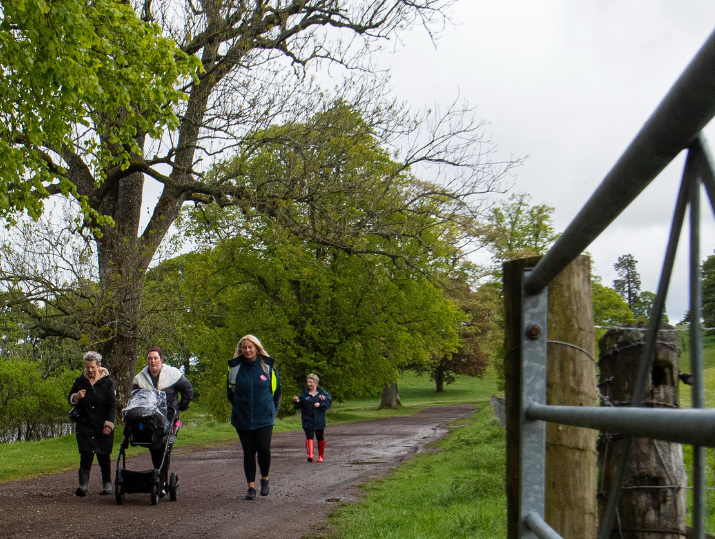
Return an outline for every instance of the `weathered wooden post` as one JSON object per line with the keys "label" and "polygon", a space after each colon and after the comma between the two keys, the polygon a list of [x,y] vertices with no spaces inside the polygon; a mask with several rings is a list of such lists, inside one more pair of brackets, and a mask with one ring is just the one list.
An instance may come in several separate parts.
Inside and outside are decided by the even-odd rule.
{"label": "weathered wooden post", "polygon": [[[596,375],[595,364],[592,358],[595,348],[595,340],[590,279],[590,258],[580,255],[548,286],[547,363],[547,404],[593,406],[597,405]],[[546,439],[546,480],[545,521],[563,537],[591,539],[596,537],[596,430],[548,424]],[[540,258],[527,258],[504,263],[505,339],[505,370],[507,418],[507,471],[508,539],[517,539],[519,531],[519,507],[520,485],[519,466],[521,445],[519,423],[521,387],[520,364],[522,276],[524,269],[535,266]]]}
{"label": "weathered wooden post", "polygon": [[[618,516],[611,533],[614,538],[625,536],[640,539],[684,539],[686,535],[686,495],[687,479],[683,461],[682,445],[645,438],[634,438],[629,462],[619,503]],[[628,406],[632,396],[639,362],[644,346],[644,331],[635,329],[611,329],[599,340],[600,360],[600,387],[607,406]],[[659,331],[655,358],[651,371],[650,382],[642,407],[679,408],[678,376],[679,370],[678,333],[671,331]],[[622,437],[603,433],[599,446],[599,494],[607,495],[610,490],[614,470],[622,449]],[[599,499],[599,509],[605,507],[606,497],[601,495]]]}

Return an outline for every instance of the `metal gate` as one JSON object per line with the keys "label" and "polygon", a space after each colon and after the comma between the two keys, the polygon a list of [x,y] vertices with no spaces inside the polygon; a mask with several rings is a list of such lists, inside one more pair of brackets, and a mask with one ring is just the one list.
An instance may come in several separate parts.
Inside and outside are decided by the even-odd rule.
{"label": "metal gate", "polygon": [[[605,511],[600,520],[598,539],[608,539],[616,512],[633,436],[653,438],[693,446],[693,538],[705,538],[705,488],[704,477],[705,447],[715,447],[715,409],[704,409],[702,338],[700,319],[702,296],[700,273],[700,184],[704,185],[712,207],[715,212],[715,165],[701,131],[715,115],[715,35],[714,31],[704,45],[603,181],[563,234],[537,265],[523,274],[522,296],[521,369],[522,382],[520,433],[522,442],[519,466],[519,538],[560,538],[544,520],[546,422],[622,433],[627,436],[623,453],[619,461]],[[547,296],[548,284],[587,248],[674,158],[684,149],[688,152],[657,292],[638,369],[637,380],[630,408],[559,406],[546,404]],[[688,207],[690,236],[690,343],[693,380],[692,409],[657,409],[641,407],[646,390],[678,243]]]}

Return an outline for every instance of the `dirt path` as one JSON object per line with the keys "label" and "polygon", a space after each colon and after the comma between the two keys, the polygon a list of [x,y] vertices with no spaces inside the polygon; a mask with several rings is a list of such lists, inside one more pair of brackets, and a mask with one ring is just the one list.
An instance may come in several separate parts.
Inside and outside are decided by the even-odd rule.
{"label": "dirt path", "polygon": [[[37,479],[0,484],[0,537],[14,538],[27,537],[37,538],[74,537],[168,538],[225,537],[298,538],[324,523],[337,502],[355,501],[361,496],[355,486],[373,477],[383,475],[410,455],[423,449],[426,444],[446,434],[445,422],[465,417],[476,410],[470,404],[428,408],[412,416],[390,418],[330,427],[326,431],[326,462],[306,463],[303,431],[282,433],[274,436],[272,446],[271,495],[251,501],[244,500],[246,486],[242,468],[242,452],[238,443],[191,451],[174,450],[170,469],[179,475],[180,487],[177,503],[162,499],[157,506],[151,506],[149,494],[127,494],[124,505],[116,506],[114,496],[100,496],[100,472],[95,463],[90,480],[90,495],[85,498],[75,498],[76,471],[42,477]],[[127,461],[127,469],[142,470],[151,467],[148,452]]]}

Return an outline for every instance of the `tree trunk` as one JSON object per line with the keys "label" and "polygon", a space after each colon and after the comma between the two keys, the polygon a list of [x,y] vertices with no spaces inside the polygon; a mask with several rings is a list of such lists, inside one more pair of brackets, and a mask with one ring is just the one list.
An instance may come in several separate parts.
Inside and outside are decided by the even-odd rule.
{"label": "tree trunk", "polygon": [[103,347],[104,364],[110,372],[114,381],[117,394],[117,408],[118,412],[123,408],[127,401],[131,392],[132,383],[136,369],[138,354],[138,337],[135,335],[117,335],[108,341]]}
{"label": "tree trunk", "polygon": [[139,172],[117,182],[114,190],[107,195],[98,209],[114,218],[115,226],[103,226],[101,237],[96,237],[100,282],[103,303],[98,327],[104,366],[109,370],[116,385],[118,405],[118,411],[122,409],[129,397],[137,363],[139,340],[139,327],[141,319],[141,304],[145,275],[150,261],[156,249],[142,248],[138,234],[144,179]]}
{"label": "tree trunk", "polygon": [[392,382],[385,385],[382,392],[381,402],[378,410],[386,409],[398,410],[398,399],[397,386],[396,382]]}
{"label": "tree trunk", "polygon": [[[632,452],[627,469],[618,509],[618,520],[611,531],[611,537],[616,538],[622,533],[635,539],[682,539],[686,537],[686,494],[687,480],[683,459],[682,445],[644,438],[634,438]],[[644,331],[614,329],[609,331],[599,340],[600,360],[600,390],[610,406],[628,406],[630,402],[640,359],[644,345]],[[660,331],[658,337],[656,356],[651,372],[650,382],[642,407],[674,408],[679,407],[678,381],[679,367],[678,334],[671,331]],[[616,464],[622,451],[623,441],[621,435],[604,433],[599,441],[599,510],[604,511]]]}
{"label": "tree trunk", "polygon": [[[590,282],[590,260],[583,255],[569,265],[549,286],[547,338],[549,342],[547,356],[547,404],[590,406],[596,406],[595,365],[589,356],[595,348]],[[595,472],[596,468],[596,431],[547,423],[546,448],[545,521],[563,537],[596,538]],[[521,445],[519,425],[521,418],[521,367],[522,311],[521,303],[523,269],[536,266],[540,258],[529,258],[504,263],[505,339],[505,358],[504,362],[507,415],[507,500],[508,538],[518,537],[521,517],[519,513],[520,485],[519,473]]]}
{"label": "tree trunk", "polygon": [[434,377],[435,382],[436,386],[436,393],[442,393],[444,390],[444,370],[442,366],[438,365],[435,370]]}

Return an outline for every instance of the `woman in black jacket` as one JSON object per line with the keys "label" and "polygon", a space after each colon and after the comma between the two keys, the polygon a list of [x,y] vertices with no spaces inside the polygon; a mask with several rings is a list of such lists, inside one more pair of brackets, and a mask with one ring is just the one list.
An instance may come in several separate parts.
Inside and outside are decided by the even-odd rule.
{"label": "woman in black jacket", "polygon": [[313,462],[314,454],[313,438],[316,437],[318,442],[318,450],[319,454],[317,462],[323,462],[325,447],[324,430],[326,426],[326,416],[325,411],[332,405],[332,399],[328,392],[318,386],[319,380],[318,376],[314,374],[309,374],[307,378],[307,386],[303,391],[300,396],[294,396],[294,408],[301,410],[302,427],[306,435],[306,442],[307,458],[308,462]]}
{"label": "woman in black jacket", "polygon": [[[139,389],[146,389],[162,391],[166,393],[168,419],[170,424],[174,425],[174,419],[178,417],[178,412],[187,410],[193,397],[193,389],[191,384],[181,372],[180,370],[164,363],[164,357],[160,347],[153,347],[148,349],[146,359],[147,365],[133,379],[132,391]],[[160,469],[160,478],[163,486],[161,490],[160,497],[168,492],[167,475],[170,464],[170,455],[164,455],[164,447],[150,450],[153,465],[155,469]]]}
{"label": "woman in black jacket", "polygon": [[76,427],[76,437],[80,455],[79,484],[75,492],[75,496],[86,496],[88,492],[88,483],[92,463],[96,454],[102,475],[102,487],[101,494],[110,494],[112,489],[110,457],[114,439],[114,425],[116,409],[116,397],[114,383],[107,369],[101,367],[102,355],[91,350],[84,355],[85,367],[84,373],[75,379],[67,399],[73,405],[78,404],[79,416]]}

